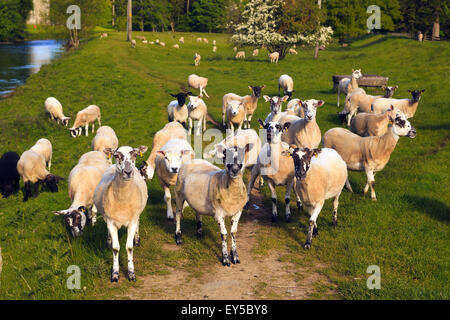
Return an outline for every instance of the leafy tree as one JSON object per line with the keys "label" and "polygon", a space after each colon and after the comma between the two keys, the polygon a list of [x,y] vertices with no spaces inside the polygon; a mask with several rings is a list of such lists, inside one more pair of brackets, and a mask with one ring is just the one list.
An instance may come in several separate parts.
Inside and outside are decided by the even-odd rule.
{"label": "leafy tree", "polygon": [[225,18],[224,14],[225,6],[225,0],[199,0],[192,4],[191,23],[193,30],[197,31],[218,32],[223,30],[225,23]]}
{"label": "leafy tree", "polygon": [[0,41],[6,41],[19,40],[24,39],[25,35],[26,24],[26,20],[30,11],[32,10],[33,6],[32,0],[2,0],[0,3]]}
{"label": "leafy tree", "polygon": [[233,43],[239,46],[264,47],[268,48],[271,52],[275,51],[279,52],[281,59],[285,56],[289,47],[302,42],[300,36],[303,33],[313,33],[318,30],[321,14],[319,9],[314,0],[270,0],[266,1],[262,0],[250,0],[245,6],[244,10],[241,16],[242,22],[235,27],[235,32],[231,39]]}

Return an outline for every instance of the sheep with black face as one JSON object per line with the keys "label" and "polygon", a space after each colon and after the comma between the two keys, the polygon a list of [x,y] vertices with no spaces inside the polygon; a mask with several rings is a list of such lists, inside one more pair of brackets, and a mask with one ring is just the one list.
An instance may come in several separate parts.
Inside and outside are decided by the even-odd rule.
{"label": "sheep with black face", "polygon": [[176,98],[178,100],[175,100],[171,101],[167,107],[168,116],[168,120],[169,122],[176,121],[180,123],[181,123],[184,127],[188,118],[188,109],[186,105],[186,98],[192,94],[192,92],[188,91],[190,92],[183,92],[176,94],[170,94],[171,96]]}

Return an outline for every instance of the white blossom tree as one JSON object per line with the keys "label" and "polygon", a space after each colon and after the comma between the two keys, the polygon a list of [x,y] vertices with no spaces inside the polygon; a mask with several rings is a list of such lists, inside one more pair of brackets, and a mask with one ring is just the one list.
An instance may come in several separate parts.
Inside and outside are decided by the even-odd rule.
{"label": "white blossom tree", "polygon": [[[305,34],[313,34],[317,31],[321,17],[321,12],[314,0],[250,0],[245,7],[241,17],[242,22],[235,25],[234,30],[234,34],[231,39],[234,45],[240,46],[261,47],[265,47],[271,52],[278,51],[281,59],[285,56],[289,48],[295,44],[299,44],[303,41],[301,37]],[[232,20],[229,25],[234,25]]]}

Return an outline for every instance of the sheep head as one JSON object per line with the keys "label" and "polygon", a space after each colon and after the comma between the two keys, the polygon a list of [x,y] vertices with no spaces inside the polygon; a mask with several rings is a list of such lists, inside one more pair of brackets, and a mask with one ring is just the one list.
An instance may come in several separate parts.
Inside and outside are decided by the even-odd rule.
{"label": "sheep head", "polygon": [[135,162],[137,155],[143,156],[141,155],[146,152],[148,148],[145,146],[141,146],[137,148],[133,148],[128,146],[123,146],[115,150],[110,149],[112,148],[105,148],[104,151],[107,155],[112,154],[116,160],[116,174],[124,180],[129,180],[133,178],[134,174]]}
{"label": "sheep head", "polygon": [[60,215],[64,217],[64,219],[69,227],[73,237],[77,237],[82,235],[87,220],[86,215],[87,209],[83,206],[81,206],[77,209],[72,209],[62,210],[54,212],[55,215]]}

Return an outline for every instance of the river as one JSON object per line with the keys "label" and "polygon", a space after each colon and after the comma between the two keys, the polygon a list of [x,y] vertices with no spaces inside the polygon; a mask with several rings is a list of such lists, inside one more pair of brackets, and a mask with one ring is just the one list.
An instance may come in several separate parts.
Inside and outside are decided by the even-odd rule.
{"label": "river", "polygon": [[65,49],[62,47],[63,41],[59,40],[38,40],[34,41],[27,41],[18,43],[6,44],[0,44],[0,98],[6,96],[10,93],[17,87],[23,84],[31,74],[36,73],[40,70],[41,66],[49,63],[60,55]]}

